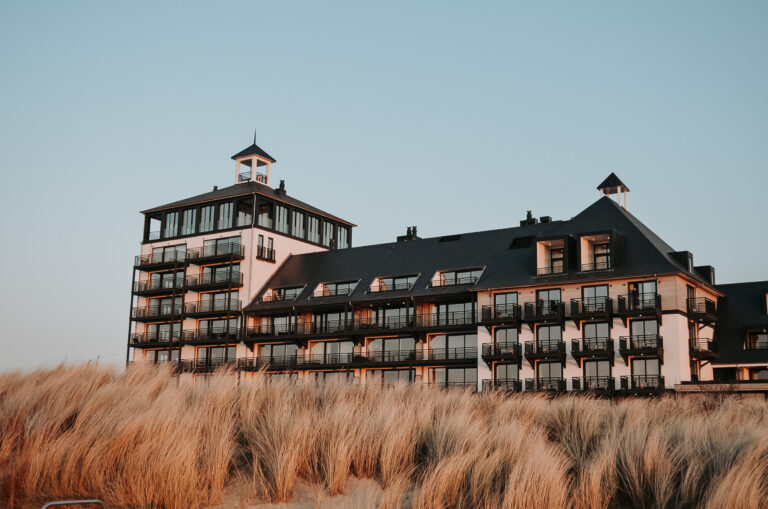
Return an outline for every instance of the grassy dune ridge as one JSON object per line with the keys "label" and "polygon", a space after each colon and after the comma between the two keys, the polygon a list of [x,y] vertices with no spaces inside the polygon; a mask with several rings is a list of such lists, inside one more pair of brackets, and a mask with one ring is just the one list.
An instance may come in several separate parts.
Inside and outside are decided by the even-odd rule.
{"label": "grassy dune ridge", "polygon": [[299,479],[331,496],[343,493],[349,477],[372,478],[383,488],[370,504],[384,508],[409,507],[428,509],[450,507],[506,508],[597,507],[753,508],[768,507],[768,407],[763,400],[690,396],[664,399],[607,401],[572,396],[553,399],[530,395],[476,394],[406,385],[385,389],[338,384],[323,385],[268,383],[263,377],[238,382],[236,375],[216,375],[206,381],[172,377],[167,370],[136,366],[124,373],[97,364],[0,375],[0,507],[39,507],[43,501],[77,496],[98,497],[114,505],[178,508],[205,507],[220,504],[225,491],[236,485],[247,503],[289,501]]}

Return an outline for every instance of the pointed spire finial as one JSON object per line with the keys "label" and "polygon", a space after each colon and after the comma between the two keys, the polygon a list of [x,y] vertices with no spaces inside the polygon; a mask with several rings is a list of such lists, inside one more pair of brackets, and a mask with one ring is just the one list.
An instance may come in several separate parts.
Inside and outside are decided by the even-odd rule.
{"label": "pointed spire finial", "polygon": [[255,146],[256,142],[257,134],[257,130],[255,127],[254,132],[254,138],[253,143]]}

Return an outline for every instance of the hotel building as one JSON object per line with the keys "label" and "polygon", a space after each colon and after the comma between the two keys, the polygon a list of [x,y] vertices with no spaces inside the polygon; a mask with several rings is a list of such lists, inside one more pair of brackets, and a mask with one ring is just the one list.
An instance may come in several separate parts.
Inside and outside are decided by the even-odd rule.
{"label": "hotel building", "polygon": [[598,186],[601,197],[568,221],[527,215],[516,227],[420,239],[414,226],[395,242],[351,248],[353,224],[288,196],[282,180],[276,189],[270,186],[272,158],[255,144],[235,155],[235,185],[145,211],[142,249],[135,262],[127,360],[176,364],[179,373],[205,374],[228,364],[242,376],[275,376],[322,381],[337,377],[363,384],[391,384],[399,381],[440,386],[465,386],[483,390],[538,391],[586,391],[609,394],[649,394],[671,389],[690,391],[715,389],[768,391],[768,281],[717,286],[714,267],[694,264],[692,252],[674,250],[626,209],[628,189],[614,173]]}

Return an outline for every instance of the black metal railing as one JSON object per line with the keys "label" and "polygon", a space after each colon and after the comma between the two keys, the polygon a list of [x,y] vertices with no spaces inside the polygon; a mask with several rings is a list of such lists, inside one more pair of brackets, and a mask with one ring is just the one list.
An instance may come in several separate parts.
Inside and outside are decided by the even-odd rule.
{"label": "black metal railing", "polygon": [[482,388],[483,392],[498,390],[513,392],[520,392],[522,389],[522,382],[518,379],[482,379]]}
{"label": "black metal railing", "polygon": [[562,392],[566,391],[566,380],[563,378],[525,378],[525,391],[549,391]]}
{"label": "black metal railing", "polygon": [[355,354],[351,352],[346,353],[334,353],[314,354],[310,354],[302,356],[298,356],[297,361],[298,365],[343,365],[352,364]]}
{"label": "black metal railing", "polygon": [[430,287],[440,287],[449,286],[464,285],[475,284],[479,280],[479,276],[468,276],[464,277],[459,277],[448,279],[439,279],[430,281]]}
{"label": "black metal railing", "polygon": [[620,349],[625,351],[630,350],[657,350],[663,348],[663,338],[656,334],[649,334],[645,335],[625,336],[620,337]]}
{"label": "black metal railing", "polygon": [[457,348],[431,348],[423,352],[424,356],[424,360],[440,361],[445,360],[452,360],[473,359],[477,359],[477,347],[459,347]]}
{"label": "black metal railing", "polygon": [[132,318],[154,318],[174,316],[180,316],[183,312],[183,307],[180,302],[179,304],[153,305],[142,307],[134,307],[132,310]]}
{"label": "black metal railing", "polygon": [[618,312],[658,311],[661,309],[661,296],[658,294],[651,294],[633,293],[628,295],[618,296]]}
{"label": "black metal railing", "polygon": [[541,267],[537,269],[537,275],[541,276],[544,275],[551,275],[562,274],[566,271],[564,265],[559,265],[555,266]]}
{"label": "black metal railing", "polygon": [[345,286],[341,288],[330,288],[324,285],[314,291],[312,295],[313,298],[331,297],[342,296],[347,296],[351,294],[354,290],[356,286]]}
{"label": "black metal railing", "polygon": [[686,302],[687,304],[687,311],[689,314],[702,315],[716,315],[716,303],[711,299],[703,297],[697,298],[688,298]]}
{"label": "black metal railing", "polygon": [[394,282],[390,284],[376,283],[372,284],[368,291],[371,293],[376,293],[393,291],[404,290],[409,290],[413,286],[414,282],[402,281],[404,282]]}
{"label": "black metal railing", "polygon": [[387,363],[404,362],[414,360],[419,360],[422,356],[423,351],[417,351],[414,349],[405,349],[403,350],[385,351],[379,350],[369,351],[365,356],[365,361],[373,363]]}
{"label": "black metal railing", "polygon": [[415,327],[431,327],[446,326],[471,325],[476,323],[474,310],[460,311],[437,313],[416,313],[415,318]]}
{"label": "black metal railing", "polygon": [[235,359],[230,359],[226,360],[222,359],[211,359],[209,360],[185,360],[179,361],[179,370],[184,373],[211,373],[219,369],[224,369],[237,366]]}
{"label": "black metal railing", "polygon": [[705,338],[690,338],[690,348],[692,352],[710,353],[717,352],[717,345],[715,341],[711,339]]}
{"label": "black metal railing", "polygon": [[245,247],[239,243],[230,242],[232,243],[224,243],[217,245],[207,246],[187,250],[187,260],[194,262],[199,261],[203,261],[209,259],[221,258],[228,257],[242,259],[245,255]]}
{"label": "black metal railing", "polygon": [[535,355],[543,355],[552,354],[565,355],[565,342],[561,340],[553,340],[551,341],[530,341],[525,343],[525,352],[526,356]]}
{"label": "black metal railing", "polygon": [[587,272],[604,270],[608,270],[613,268],[613,261],[612,257],[607,257],[600,260],[594,261],[596,262],[581,265],[581,272]]}
{"label": "black metal railing", "polygon": [[571,353],[575,356],[583,354],[588,355],[600,353],[612,353],[614,350],[614,343],[611,338],[603,337],[596,338],[589,338],[573,339],[571,343]]}
{"label": "black metal railing", "polygon": [[497,304],[495,305],[484,305],[481,309],[481,319],[483,322],[487,322],[499,320],[519,320],[521,316],[521,307],[517,304]]}
{"label": "black metal railing", "polygon": [[228,330],[224,327],[211,327],[207,329],[199,329],[183,330],[182,337],[185,342],[210,341],[230,341],[238,338],[238,332],[237,328],[232,328]]}
{"label": "black metal railing", "polygon": [[294,355],[282,356],[261,356],[257,358],[238,359],[238,368],[245,370],[257,370],[261,369],[270,370],[289,370],[296,369],[298,364],[297,355],[293,354]]}
{"label": "black metal railing", "polygon": [[477,388],[477,381],[431,381],[424,384],[429,387],[440,388]]}
{"label": "black metal railing", "polygon": [[558,300],[552,300],[548,301],[540,300],[535,302],[529,302],[524,304],[524,315],[526,320],[553,319],[563,318],[565,314],[565,307],[563,302]]}
{"label": "black metal railing", "polygon": [[590,377],[576,377],[572,378],[572,389],[575,391],[595,391],[610,392],[615,390],[615,377],[597,376],[592,376]]}
{"label": "black metal railing", "polygon": [[251,176],[251,172],[249,171],[247,172],[243,172],[239,174],[238,181],[241,182],[249,181]]}
{"label": "black metal railing", "polygon": [[572,316],[603,313],[608,314],[612,313],[613,309],[613,300],[607,297],[586,297],[588,298],[576,299],[570,299],[570,311]]}
{"label": "black metal railing", "polygon": [[482,356],[485,357],[506,357],[504,356],[516,357],[520,355],[521,347],[519,342],[496,342],[494,343],[486,343],[482,344]]}
{"label": "black metal railing", "polygon": [[168,250],[161,253],[155,253],[143,255],[139,255],[135,257],[135,266],[138,267],[153,265],[168,264],[184,264],[186,261],[186,252],[182,250]]}
{"label": "black metal railing", "polygon": [[169,332],[170,331],[153,331],[155,332],[133,333],[130,336],[130,341],[135,344],[148,343],[178,343],[181,339],[181,334]]}
{"label": "black metal railing", "polygon": [[639,389],[663,390],[665,386],[664,377],[659,375],[634,375],[630,376],[622,376],[620,379],[620,386],[622,390]]}
{"label": "black metal railing", "polygon": [[413,327],[414,319],[413,315],[407,317],[403,316],[381,317],[360,317],[354,319],[354,329],[358,330],[383,329],[392,330],[404,329]]}
{"label": "black metal railing", "polygon": [[220,313],[238,312],[241,308],[241,304],[239,300],[210,300],[206,301],[201,301],[184,304],[184,312],[189,315],[207,313]]}
{"label": "black metal railing", "polygon": [[198,287],[222,285],[229,285],[231,282],[233,286],[241,286],[243,283],[243,274],[238,271],[232,271],[234,272],[219,273],[213,272],[197,276],[187,276],[185,280],[185,287],[189,289]]}
{"label": "black metal railing", "polygon": [[134,283],[134,292],[136,293],[168,291],[172,292],[175,290],[181,290],[183,286],[181,280],[174,277],[173,278],[154,280],[138,281]]}
{"label": "black metal railing", "polygon": [[270,249],[264,246],[256,247],[256,258],[262,260],[271,261],[275,261],[276,257],[275,249]]}

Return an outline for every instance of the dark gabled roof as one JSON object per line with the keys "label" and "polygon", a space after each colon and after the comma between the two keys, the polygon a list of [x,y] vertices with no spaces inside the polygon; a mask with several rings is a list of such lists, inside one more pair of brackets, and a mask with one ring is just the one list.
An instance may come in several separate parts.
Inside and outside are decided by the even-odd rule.
{"label": "dark gabled roof", "polygon": [[717,320],[715,328],[715,336],[718,342],[719,358],[712,364],[768,362],[768,350],[744,350],[744,344],[747,332],[768,330],[768,312],[766,308],[766,292],[768,292],[768,281],[759,281],[732,284],[716,285],[716,289],[724,293],[724,297],[718,299]]}
{"label": "dark gabled roof", "polygon": [[599,190],[605,190],[606,194],[611,194],[615,193],[619,191],[630,191],[628,187],[618,178],[614,172],[611,172],[609,176],[596,188]]}
{"label": "dark gabled roof", "polygon": [[180,207],[234,197],[255,194],[261,195],[276,201],[282,202],[351,226],[357,226],[350,222],[330,214],[299,200],[284,194],[278,194],[276,190],[266,185],[253,181],[248,181],[195,196],[142,211],[145,214],[167,209]]}
{"label": "dark gabled roof", "polygon": [[257,145],[255,143],[231,157],[233,160],[242,157],[256,155],[269,160],[273,163],[277,161],[273,158]]}
{"label": "dark gabled roof", "polygon": [[[343,302],[390,298],[393,293],[367,294],[366,290],[376,277],[419,273],[419,278],[406,296],[434,296],[472,290],[539,285],[549,282],[567,282],[682,272],[708,286],[708,283],[695,273],[691,273],[671,256],[672,248],[634,217],[607,197],[603,197],[570,220],[534,224],[511,228],[462,234],[459,238],[451,242],[441,242],[438,237],[292,256],[269,280],[264,288],[276,288],[308,284],[301,296],[291,303],[258,303],[258,298],[245,309],[250,310],[326,303],[328,299],[310,299],[311,292],[322,282],[360,279],[360,283],[351,295],[338,299]],[[511,248],[514,239],[519,237],[554,238],[613,231],[624,237],[629,248],[624,250],[622,262],[609,273],[572,273],[545,280],[536,276],[535,241],[523,248]],[[485,267],[476,285],[431,288],[427,285],[436,271]]]}

